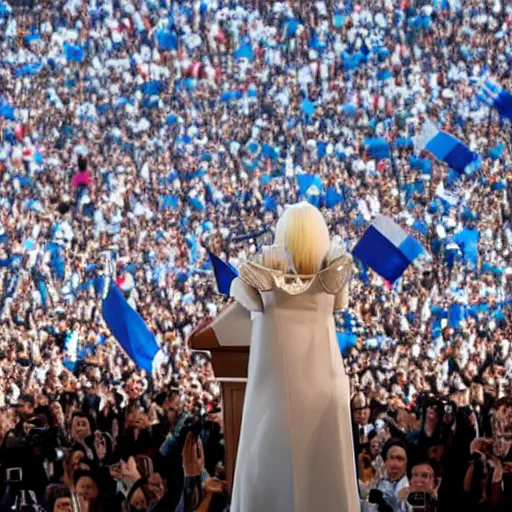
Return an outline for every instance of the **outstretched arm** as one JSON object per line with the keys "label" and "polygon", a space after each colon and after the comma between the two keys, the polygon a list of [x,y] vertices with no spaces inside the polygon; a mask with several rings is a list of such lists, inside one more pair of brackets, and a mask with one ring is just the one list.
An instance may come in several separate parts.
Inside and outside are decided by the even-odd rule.
{"label": "outstretched arm", "polygon": [[263,305],[261,297],[257,290],[240,277],[239,278],[234,279],[231,285],[230,294],[236,301],[249,311],[254,312],[263,312]]}

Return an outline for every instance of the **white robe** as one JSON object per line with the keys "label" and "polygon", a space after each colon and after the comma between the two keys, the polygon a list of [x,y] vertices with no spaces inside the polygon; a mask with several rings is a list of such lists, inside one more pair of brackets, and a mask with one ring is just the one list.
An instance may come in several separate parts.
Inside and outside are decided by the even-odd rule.
{"label": "white robe", "polygon": [[290,295],[283,290],[258,292],[238,277],[233,284],[231,292],[238,302],[251,311],[259,311],[253,318],[248,378],[233,489],[231,512],[360,512],[360,506],[355,465],[349,397],[349,378],[345,373],[336,335],[333,312],[338,295],[346,301],[347,287],[336,295],[326,292],[319,280],[315,280],[310,288],[297,295]]}

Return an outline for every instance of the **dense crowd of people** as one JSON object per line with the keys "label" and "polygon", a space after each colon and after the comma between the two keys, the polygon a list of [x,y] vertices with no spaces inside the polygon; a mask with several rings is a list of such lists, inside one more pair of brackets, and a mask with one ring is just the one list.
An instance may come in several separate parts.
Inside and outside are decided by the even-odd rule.
{"label": "dense crowd of people", "polygon": [[[376,214],[390,215],[424,244],[433,257],[429,267],[409,269],[394,286],[357,262],[349,309],[336,318],[354,388],[353,415],[363,510],[412,510],[428,500],[427,510],[509,511],[512,505],[512,360],[510,353],[512,130],[497,112],[474,99],[480,74],[486,69],[506,89],[511,89],[512,6],[499,0],[447,0],[272,2],[235,0],[59,0],[28,3],[0,1],[0,462],[2,466],[2,510],[97,511],[111,510],[222,511],[227,507],[219,388],[206,355],[190,351],[186,338],[197,323],[215,315],[228,299],[217,294],[205,247],[236,266],[271,241],[274,223],[286,204],[305,198],[320,206],[334,235],[351,249]],[[165,358],[152,375],[137,368],[116,343],[102,319],[101,300],[111,277],[156,336]],[[415,151],[411,141],[427,119],[459,138],[482,157],[482,167],[472,175],[461,174]],[[391,154],[381,155],[372,144],[377,139],[386,139]]]}

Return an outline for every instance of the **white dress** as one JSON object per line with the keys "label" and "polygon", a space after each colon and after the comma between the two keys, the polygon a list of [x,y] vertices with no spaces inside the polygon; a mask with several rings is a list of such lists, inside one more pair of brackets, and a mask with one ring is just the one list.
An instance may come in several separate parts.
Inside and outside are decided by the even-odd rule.
{"label": "white dress", "polygon": [[247,386],[230,512],[359,512],[360,508],[354,454],[350,410],[350,388],[337,341],[333,311],[346,305],[352,261],[349,255],[337,259],[316,275],[299,278],[248,263],[240,269],[240,276],[232,283],[231,294],[241,305],[254,312]]}

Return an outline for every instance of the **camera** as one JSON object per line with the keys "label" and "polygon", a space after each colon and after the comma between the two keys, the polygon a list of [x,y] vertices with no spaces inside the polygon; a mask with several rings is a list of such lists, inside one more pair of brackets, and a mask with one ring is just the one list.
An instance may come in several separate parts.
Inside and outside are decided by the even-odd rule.
{"label": "camera", "polygon": [[384,497],[383,492],[377,489],[371,489],[369,494],[368,501],[373,504],[376,504],[378,508],[378,512],[393,512],[392,506],[388,504]]}
{"label": "camera", "polygon": [[185,424],[180,431],[177,443],[177,446],[181,451],[185,445],[185,442],[188,434],[191,433],[193,440],[195,441],[200,438],[203,427],[203,421],[193,417],[186,420]]}
{"label": "camera", "polygon": [[431,494],[423,491],[416,491],[409,494],[407,498],[407,502],[412,508],[413,512],[436,512],[435,501],[434,501]]}
{"label": "camera", "polygon": [[22,468],[18,467],[16,468],[10,468],[6,469],[6,481],[9,483],[18,483],[22,481],[22,475],[23,477]]}
{"label": "camera", "polygon": [[34,445],[41,445],[48,442],[48,437],[51,433],[50,428],[41,428],[35,427],[30,429],[27,436],[27,440],[29,444]]}
{"label": "camera", "polygon": [[182,428],[182,434],[183,434],[185,438],[186,436],[189,432],[191,433],[193,438],[196,439],[200,436],[202,428],[202,423],[201,421],[197,421],[193,423],[188,425],[187,425]]}

